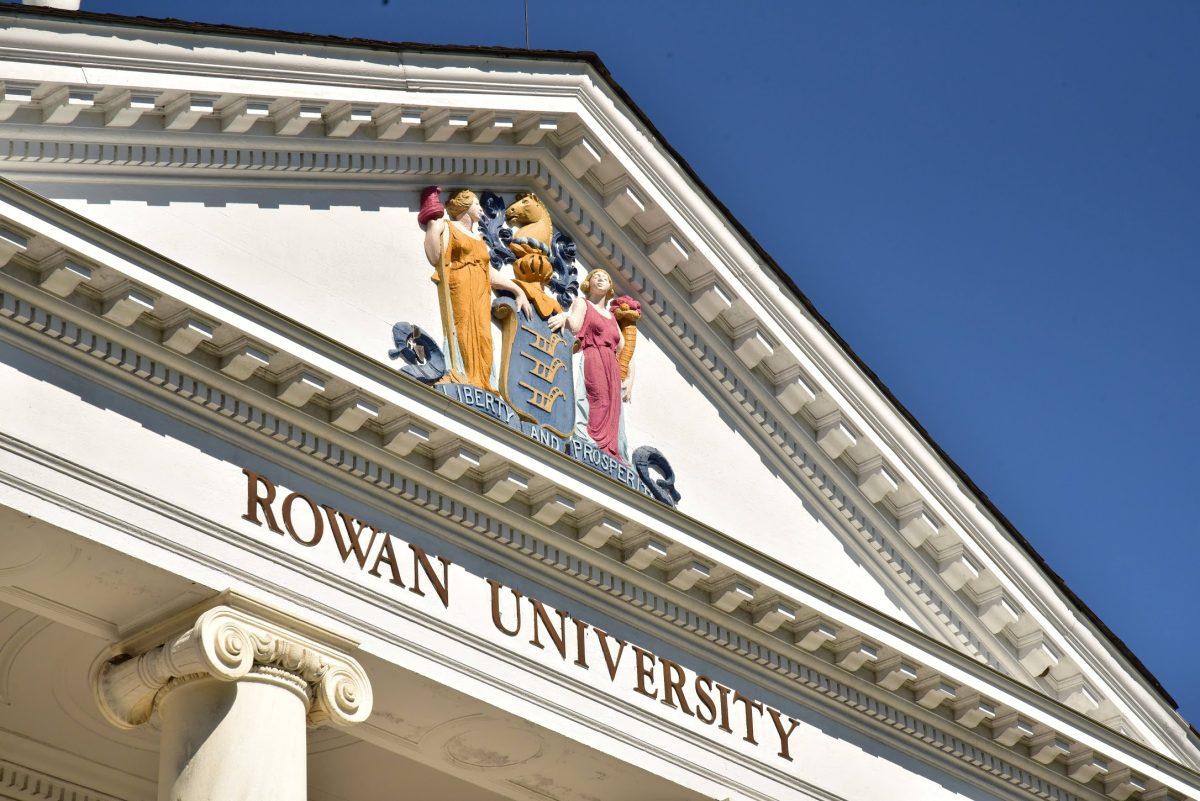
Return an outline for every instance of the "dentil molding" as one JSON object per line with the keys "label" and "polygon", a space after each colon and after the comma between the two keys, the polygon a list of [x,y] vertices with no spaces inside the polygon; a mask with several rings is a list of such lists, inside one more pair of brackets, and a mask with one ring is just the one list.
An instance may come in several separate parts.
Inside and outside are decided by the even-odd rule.
{"label": "dentil molding", "polygon": [[13,799],[13,801],[47,801],[47,799],[60,799],[64,801],[121,801],[121,799],[100,792],[7,760],[0,759],[0,799]]}
{"label": "dentil molding", "polygon": [[[1040,676],[1048,660],[1064,679],[1042,689],[1084,712],[1105,702],[1094,683],[1106,683],[1185,760],[1197,764],[1181,723],[1123,663],[1100,632],[1079,623],[1075,609],[1003,532],[1004,526],[980,503],[962,503],[960,480],[843,350],[844,345],[804,310],[693,182],[602,75],[571,59],[508,59],[480,69],[468,52],[436,53],[413,47],[344,45],[353,62],[331,55],[314,63],[304,46],[254,34],[273,43],[269,54],[228,35],[161,30],[150,36],[115,37],[107,23],[23,16],[0,44],[8,69],[0,113],[24,122],[4,127],[35,141],[73,135],[76,126],[103,131],[110,144],[131,137],[185,145],[171,150],[202,152],[254,129],[306,149],[322,139],[391,149],[397,140],[484,145],[505,141],[524,148],[549,141],[572,176],[603,192],[585,205],[601,204],[630,255],[688,290],[680,336],[715,322],[730,336],[736,356],[717,377],[805,474],[817,473],[821,491],[867,542],[867,553],[900,573],[924,618],[948,617],[950,634],[970,653],[986,645],[1012,675]],[[179,58],[177,48],[201,38],[213,49],[204,57]],[[841,491],[834,462],[850,469],[857,488]],[[795,417],[814,430],[819,450],[791,429]],[[94,84],[82,67],[107,67],[106,85]],[[727,349],[689,344],[703,362]],[[1062,644],[1079,649],[1078,660],[1061,660]],[[978,614],[991,632],[971,631],[968,622]],[[1108,722],[1114,710],[1098,706],[1092,713]],[[62,31],[82,34],[64,43]]]}

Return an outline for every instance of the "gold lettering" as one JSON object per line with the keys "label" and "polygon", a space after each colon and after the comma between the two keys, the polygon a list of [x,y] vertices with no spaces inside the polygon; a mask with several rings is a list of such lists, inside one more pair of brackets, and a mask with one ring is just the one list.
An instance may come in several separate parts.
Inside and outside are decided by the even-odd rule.
{"label": "gold lettering", "polygon": [[678,696],[678,707],[685,715],[694,716],[684,691],[683,686],[685,679],[685,673],[682,667],[671,660],[659,657],[662,666],[663,694],[662,704],[669,706],[676,707],[674,700]]}
{"label": "gold lettering", "polygon": [[553,383],[558,372],[567,365],[561,358],[555,358],[548,363],[541,360],[529,353],[522,351],[520,355],[530,360],[534,364],[530,369],[530,373],[534,376],[549,383]]}
{"label": "gold lettering", "polygon": [[[247,484],[244,520],[288,536],[306,547],[316,546],[323,538],[326,521],[343,564],[353,562],[363,569],[372,562],[369,574],[424,597],[430,587],[445,607],[449,609],[449,559],[427,553],[417,545],[408,544],[413,560],[412,585],[403,583],[394,544],[389,534],[331,506],[318,504],[302,493],[292,492],[282,499],[279,522],[272,507],[279,494],[277,487],[265,477],[244,468]],[[759,746],[755,724],[768,715],[778,738],[778,757],[792,762],[791,739],[800,725],[798,720],[701,674],[689,679],[692,672],[679,663],[629,643],[634,653],[634,691],[733,735],[732,720],[738,703],[743,704],[743,741]],[[491,589],[491,617],[496,629],[513,638],[522,633],[522,600],[528,598],[532,619],[531,646],[557,652],[564,661],[572,649],[575,666],[590,670],[587,652],[587,628],[594,630],[610,680],[615,681],[627,643],[561,610],[550,609],[535,599],[492,579],[486,579]],[[548,362],[523,353],[535,366],[530,373],[550,381],[566,365],[557,357]],[[533,395],[531,402],[548,412],[565,393],[555,386],[548,394],[520,381]],[[502,610],[501,592],[507,590],[512,596],[512,626],[508,625]],[[307,506],[312,518],[311,530],[294,516],[297,504]],[[558,343],[542,336],[541,343],[553,349]],[[574,623],[573,649],[567,623]],[[688,683],[696,694],[691,700],[686,696]],[[661,679],[661,694],[655,685]],[[661,676],[655,666],[661,662]]]}
{"label": "gold lettering", "polygon": [[745,712],[746,733],[743,738],[746,741],[755,745],[759,742],[754,738],[754,723],[753,714],[756,710],[760,715],[763,710],[763,704],[759,702],[742,695],[741,693],[735,692],[733,698],[734,703],[741,702],[744,704]]}
{"label": "gold lettering", "polygon": [[729,725],[729,695],[731,691],[730,688],[718,683],[716,685],[719,694],[720,706],[720,722],[717,726],[722,730],[730,734],[734,733]]}
{"label": "gold lettering", "polygon": [[697,708],[696,717],[702,722],[710,725],[715,722],[717,715],[716,705],[711,695],[713,684],[711,679],[703,675],[697,675],[694,684],[694,688],[701,703],[708,713],[707,717],[702,709]]}
{"label": "gold lettering", "polygon": [[532,386],[524,381],[519,381],[518,385],[529,390],[531,394],[528,402],[548,413],[552,411],[554,404],[559,400],[566,396],[561,387],[553,387],[549,393],[543,391]]}
{"label": "gold lettering", "polygon": [[380,572],[380,565],[387,563],[391,574],[389,582],[404,589],[405,586],[400,576],[396,557],[390,535],[384,534],[381,547],[372,569],[369,571],[370,575],[383,578]]}
{"label": "gold lettering", "polygon": [[[657,698],[657,691],[652,685],[654,677],[653,666],[657,658],[654,654],[634,645],[632,647],[635,654],[635,665],[636,685],[633,690],[650,698]],[[649,681],[651,686],[646,686]]]}
{"label": "gold lettering", "polygon": [[533,637],[529,642],[539,648],[545,648],[540,638],[540,629],[543,625],[552,642],[562,657],[566,660],[566,621],[568,616],[566,612],[561,610],[555,610],[560,619],[557,632],[543,604],[535,599],[529,598],[534,610],[533,627]]}
{"label": "gold lettering", "polygon": [[609,635],[605,631],[592,626],[598,637],[603,655],[610,675],[610,680],[615,680],[616,675],[624,650],[626,646],[626,642],[618,639],[619,648],[614,659],[608,646],[608,641]]}
{"label": "gold lettering", "polygon": [[590,669],[586,658],[585,635],[588,624],[578,619],[573,619],[576,629],[576,644],[577,656],[575,664],[585,669]]}
{"label": "gold lettering", "polygon": [[[361,569],[365,569],[365,564],[379,532],[371,525],[356,519],[327,505],[323,505],[332,532],[339,552],[344,563],[348,561],[352,553]],[[370,538],[365,548],[361,547],[361,536],[364,530],[370,530]],[[338,520],[339,516],[345,527],[345,536],[339,527]]]}
{"label": "gold lettering", "polygon": [[[285,500],[283,506],[283,516],[286,530],[296,542],[309,547],[315,546],[321,539],[323,532],[323,524],[320,513],[315,503],[304,495],[297,493],[292,493]],[[292,505],[298,498],[308,505],[314,521],[314,529],[311,539],[303,539],[295,530],[292,519]]]}
{"label": "gold lettering", "polygon": [[558,346],[565,343],[565,339],[557,333],[552,333],[550,337],[546,337],[536,330],[525,325],[520,327],[531,334],[534,339],[532,346],[549,356],[553,356]]}
{"label": "gold lettering", "polygon": [[509,636],[515,636],[520,632],[521,624],[521,610],[520,599],[522,595],[519,591],[509,588],[514,598],[514,606],[516,613],[516,626],[510,630],[503,623],[500,608],[499,592],[503,585],[492,579],[485,579],[491,587],[491,605],[492,621],[497,629]]}

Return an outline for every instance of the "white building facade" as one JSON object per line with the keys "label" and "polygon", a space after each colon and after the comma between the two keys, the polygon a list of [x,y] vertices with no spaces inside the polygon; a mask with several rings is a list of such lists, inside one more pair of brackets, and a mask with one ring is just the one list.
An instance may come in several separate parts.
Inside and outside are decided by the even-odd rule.
{"label": "white building facade", "polygon": [[[1159,684],[1060,582],[886,391],[673,152],[593,57],[568,53],[402,45],[9,6],[0,9],[0,799],[34,799],[552,801],[1076,799],[1200,799],[1199,741]],[[587,325],[605,327],[605,305],[587,305],[601,269],[641,317],[618,326],[633,355],[610,408]],[[573,356],[571,326],[532,330],[575,308],[587,316]],[[484,217],[455,205],[457,187],[471,188]],[[469,292],[492,304],[478,329]],[[484,380],[455,380],[482,358]]]}

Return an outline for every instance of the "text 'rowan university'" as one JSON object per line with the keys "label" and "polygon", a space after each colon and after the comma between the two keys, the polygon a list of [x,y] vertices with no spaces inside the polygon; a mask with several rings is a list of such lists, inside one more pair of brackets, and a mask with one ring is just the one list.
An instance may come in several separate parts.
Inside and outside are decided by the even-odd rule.
{"label": "text 'rowan university'", "polygon": [[[798,721],[755,699],[650,650],[618,638],[604,630],[490,578],[481,579],[468,573],[469,580],[486,581],[490,600],[483,625],[490,625],[505,635],[526,643],[529,651],[550,659],[557,655],[561,662],[581,671],[595,671],[615,686],[657,701],[679,714],[755,745],[772,748],[783,760],[793,760],[790,739],[799,725]],[[425,597],[430,591],[445,609],[451,606],[451,562],[441,556],[431,555],[417,545],[405,543],[365,521],[295,491],[284,495],[268,478],[244,469],[247,482],[244,519],[307,548],[330,548],[341,561],[388,585]]]}

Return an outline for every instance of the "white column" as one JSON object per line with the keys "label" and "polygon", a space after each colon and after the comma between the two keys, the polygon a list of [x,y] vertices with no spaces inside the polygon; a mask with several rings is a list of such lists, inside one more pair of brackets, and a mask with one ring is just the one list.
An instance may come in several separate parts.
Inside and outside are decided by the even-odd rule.
{"label": "white column", "polygon": [[270,798],[274,801],[306,801],[306,729],[323,723],[344,726],[365,720],[372,705],[371,687],[360,665],[350,656],[280,624],[279,618],[224,605],[206,610],[187,628],[169,627],[164,638],[151,634],[133,639],[161,643],[133,656],[121,656],[103,663],[96,668],[94,686],[101,710],[112,724],[126,729],[145,724],[156,712],[161,723],[158,801],[217,801],[240,798]]}

